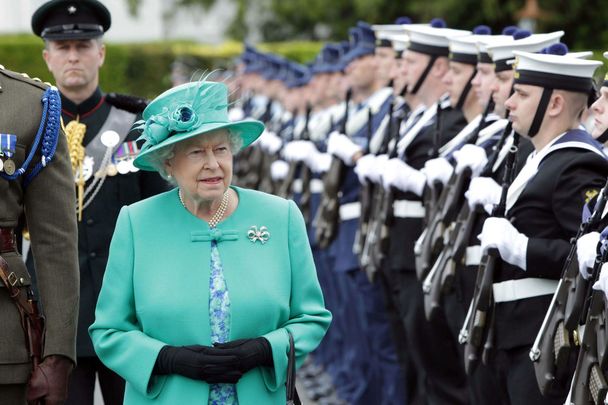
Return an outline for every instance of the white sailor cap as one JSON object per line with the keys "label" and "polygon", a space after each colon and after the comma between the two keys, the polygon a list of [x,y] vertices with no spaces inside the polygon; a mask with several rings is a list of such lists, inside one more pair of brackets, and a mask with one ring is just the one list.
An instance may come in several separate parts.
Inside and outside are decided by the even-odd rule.
{"label": "white sailor cap", "polygon": [[480,36],[477,43],[478,53],[478,62],[481,63],[493,64],[494,63],[491,57],[488,52],[488,47],[503,44],[515,41],[512,35],[487,35],[485,36]]}
{"label": "white sailor cap", "polygon": [[529,53],[537,52],[550,45],[559,42],[560,38],[564,35],[564,31],[556,31],[556,32],[540,34],[536,34],[520,39],[506,42],[501,44],[489,45],[487,49],[495,65],[495,71],[498,72],[513,69],[511,61],[514,59],[514,51],[531,52]]}
{"label": "white sailor cap", "polygon": [[403,26],[398,24],[385,24],[381,25],[377,24],[371,26],[376,38],[376,46],[385,47],[391,47],[392,43],[389,37],[396,34],[403,34],[404,32]]}
{"label": "white sailor cap", "polygon": [[450,39],[449,46],[450,51],[449,58],[452,61],[468,64],[476,65],[478,61],[478,54],[479,52],[478,45],[484,38],[491,37],[491,35],[472,35],[468,36],[463,36]]}
{"label": "white sailor cap", "polygon": [[542,54],[518,51],[513,51],[516,58],[514,81],[515,84],[521,84],[532,85],[552,89],[558,89],[588,94],[593,88],[593,73],[602,63],[597,61],[574,58],[564,55]]}
{"label": "white sailor cap", "polygon": [[386,34],[386,39],[390,41],[394,50],[397,52],[402,52],[406,50],[409,44],[410,40],[408,34],[407,36],[402,29],[401,33],[392,33]]}
{"label": "white sailor cap", "polygon": [[409,50],[433,56],[443,56],[447,57],[449,54],[449,44],[450,39],[458,37],[471,35],[470,31],[445,28],[437,28],[429,26],[411,25],[403,26],[410,38]]}

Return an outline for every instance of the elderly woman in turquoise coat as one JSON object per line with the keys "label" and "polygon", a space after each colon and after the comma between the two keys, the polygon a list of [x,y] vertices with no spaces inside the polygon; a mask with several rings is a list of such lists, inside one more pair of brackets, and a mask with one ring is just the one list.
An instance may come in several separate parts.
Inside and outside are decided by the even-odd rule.
{"label": "elderly woman in turquoise coat", "polygon": [[140,169],[157,171],[178,186],[173,190],[122,208],[112,240],[109,259],[96,310],[95,322],[89,329],[97,354],[104,363],[127,381],[124,404],[284,404],[290,333],[293,337],[297,365],[320,343],[331,321],[331,315],[324,305],[302,216],[293,201],[231,185],[233,154],[254,141],[263,132],[263,124],[253,120],[230,122],[227,116],[228,95],[226,84],[203,80],[182,85],[167,91],[153,100],[143,113],[142,136],[145,142],[133,164]]}

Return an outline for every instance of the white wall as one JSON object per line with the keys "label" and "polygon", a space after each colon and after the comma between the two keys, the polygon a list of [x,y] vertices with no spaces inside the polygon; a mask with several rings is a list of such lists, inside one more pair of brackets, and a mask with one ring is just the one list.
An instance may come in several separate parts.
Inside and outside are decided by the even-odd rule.
{"label": "white wall", "polygon": [[[179,9],[176,13],[171,13],[173,0],[143,0],[140,6],[138,16],[134,17],[129,14],[125,0],[101,0],[112,15],[112,26],[106,34],[106,40],[112,42],[138,42],[168,39],[187,39],[205,43],[221,43],[225,38],[225,33],[236,12],[236,5],[232,1],[218,0],[214,6],[207,11],[200,8]],[[30,22],[33,13],[45,0],[0,0],[0,34],[31,33],[31,27]]]}

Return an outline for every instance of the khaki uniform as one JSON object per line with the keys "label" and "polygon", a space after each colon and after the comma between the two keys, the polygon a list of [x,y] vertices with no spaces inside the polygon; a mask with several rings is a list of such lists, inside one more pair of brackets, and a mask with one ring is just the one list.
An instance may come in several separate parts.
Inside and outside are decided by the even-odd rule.
{"label": "khaki uniform", "polygon": [[[10,181],[0,177],[0,228],[16,228],[19,217],[25,212],[30,231],[32,248],[35,253],[40,304],[46,319],[46,330],[43,356],[62,355],[75,360],[75,343],[79,296],[79,277],[77,257],[77,239],[74,183],[65,137],[60,133],[55,154],[50,163],[24,188],[24,176]],[[16,151],[12,158],[19,169],[31,150],[42,118],[42,95],[49,86],[0,67],[0,133],[16,134]],[[6,394],[15,390],[7,384],[25,384],[31,369],[18,311],[0,281],[0,403],[7,400]],[[9,270],[17,274],[20,285],[29,285],[31,280],[21,257],[17,251],[3,253],[2,257],[8,262]],[[39,149],[29,166],[30,171],[40,160]]]}

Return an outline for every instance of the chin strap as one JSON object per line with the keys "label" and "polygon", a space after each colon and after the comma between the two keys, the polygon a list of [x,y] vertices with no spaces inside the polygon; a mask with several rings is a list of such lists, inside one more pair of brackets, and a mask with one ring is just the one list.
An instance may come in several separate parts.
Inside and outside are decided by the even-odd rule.
{"label": "chin strap", "polygon": [[608,129],[607,129],[597,138],[595,139],[602,144],[608,141]]}
{"label": "chin strap", "polygon": [[542,123],[544,116],[550,100],[550,98],[554,90],[550,88],[543,88],[543,92],[533,120],[527,135],[531,138],[535,136],[538,132]]}
{"label": "chin strap", "polygon": [[410,93],[412,94],[416,94],[420,88],[424,81],[428,75],[438,57],[438,56],[434,55],[430,55],[430,59],[425,69],[422,73],[418,80],[413,88]]}
{"label": "chin strap", "polygon": [[472,86],[472,81],[477,73],[477,69],[475,67],[472,74],[467,82],[464,87],[462,91],[456,106],[455,108],[461,110],[464,104]]}

